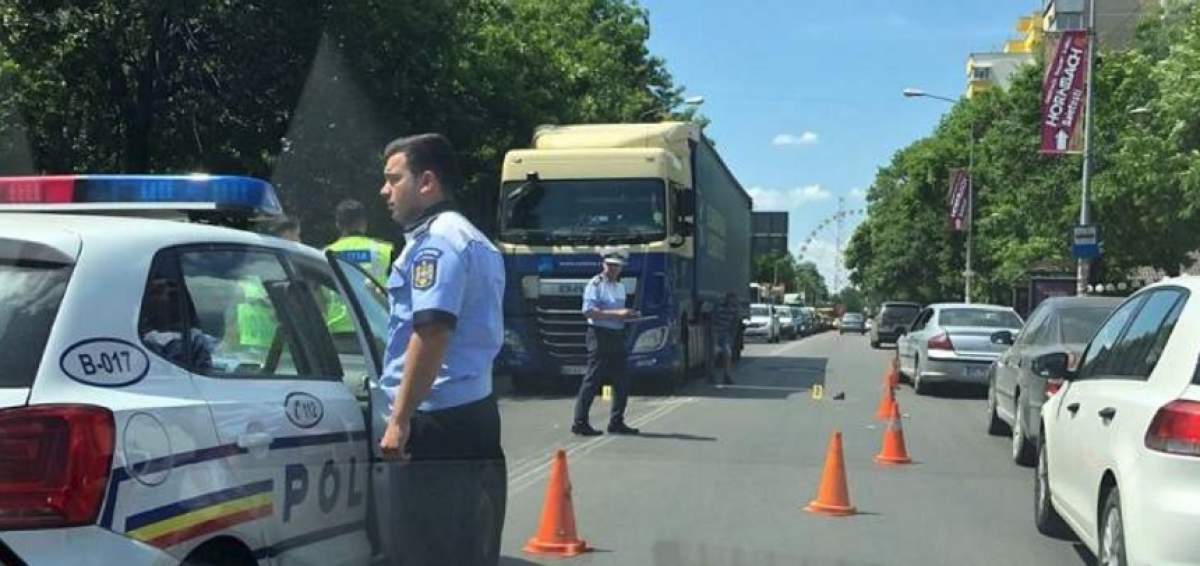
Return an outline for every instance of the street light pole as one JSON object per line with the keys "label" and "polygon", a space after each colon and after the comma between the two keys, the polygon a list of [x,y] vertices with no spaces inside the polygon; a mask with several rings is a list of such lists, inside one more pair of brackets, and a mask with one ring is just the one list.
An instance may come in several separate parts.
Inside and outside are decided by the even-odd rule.
{"label": "street light pole", "polygon": [[[1086,99],[1084,129],[1082,177],[1081,182],[1081,204],[1079,220],[1080,225],[1088,225],[1091,221],[1090,206],[1089,202],[1092,160],[1091,149],[1091,137],[1093,126],[1094,105],[1095,101],[1094,92],[1094,69],[1096,46],[1095,19],[1096,4],[1095,0],[1090,0],[1088,8],[1088,22],[1087,26],[1088,46],[1088,54],[1086,72]],[[1082,296],[1085,292],[1090,273],[1090,263],[1088,259],[1079,257],[1077,267],[1077,294]]]}
{"label": "street light pole", "polygon": [[[972,303],[972,280],[974,275],[972,263],[974,204],[975,191],[973,185],[974,177],[973,172],[974,166],[975,120],[972,116],[970,127],[968,169],[967,219],[965,248],[964,303]],[[931,98],[955,104],[959,100],[929,93],[917,88],[905,88],[902,92],[903,96],[910,98],[918,97]]]}

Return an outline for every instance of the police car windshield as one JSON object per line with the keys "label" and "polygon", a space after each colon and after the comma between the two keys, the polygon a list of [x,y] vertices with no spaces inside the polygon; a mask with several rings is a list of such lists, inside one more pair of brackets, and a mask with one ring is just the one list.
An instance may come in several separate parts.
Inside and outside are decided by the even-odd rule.
{"label": "police car windshield", "polygon": [[665,238],[666,223],[665,184],[659,179],[635,179],[621,180],[605,179],[601,180],[548,180],[508,182],[503,187],[501,239],[515,243],[635,243],[659,240]]}
{"label": "police car windshield", "polygon": [[34,379],[71,272],[70,266],[62,263],[31,258],[6,256],[0,244],[0,388],[29,387]]}

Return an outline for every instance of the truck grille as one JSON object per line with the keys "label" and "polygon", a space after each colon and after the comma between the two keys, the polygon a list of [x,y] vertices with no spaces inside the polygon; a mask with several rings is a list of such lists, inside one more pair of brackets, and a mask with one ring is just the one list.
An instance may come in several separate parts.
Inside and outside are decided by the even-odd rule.
{"label": "truck grille", "polygon": [[[535,311],[538,338],[548,354],[565,365],[583,365],[587,360],[586,340],[587,322],[581,311],[582,305],[582,297],[541,296],[536,302]],[[633,295],[628,295],[627,304],[631,303]]]}

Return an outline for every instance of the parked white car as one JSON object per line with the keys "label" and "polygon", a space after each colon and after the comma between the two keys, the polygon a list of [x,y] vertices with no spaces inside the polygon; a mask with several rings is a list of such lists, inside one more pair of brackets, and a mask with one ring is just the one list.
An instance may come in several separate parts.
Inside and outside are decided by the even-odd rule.
{"label": "parked white car", "polygon": [[1063,534],[1068,526],[1097,557],[1100,564],[1162,565],[1200,563],[1200,544],[1195,533],[1200,532],[1200,373],[1196,372],[1200,351],[1200,301],[1190,297],[1200,294],[1200,278],[1188,277],[1169,280],[1141,290],[1123,303],[1107,319],[1083,351],[1077,369],[1071,368],[1066,350],[1041,355],[1032,361],[1034,372],[1062,385],[1042,407],[1035,494],[1037,528],[1045,534]]}
{"label": "parked white car", "polygon": [[779,316],[775,306],[761,303],[750,305],[750,318],[744,321],[744,337],[749,338],[760,338],[772,343],[779,342],[781,333]]}

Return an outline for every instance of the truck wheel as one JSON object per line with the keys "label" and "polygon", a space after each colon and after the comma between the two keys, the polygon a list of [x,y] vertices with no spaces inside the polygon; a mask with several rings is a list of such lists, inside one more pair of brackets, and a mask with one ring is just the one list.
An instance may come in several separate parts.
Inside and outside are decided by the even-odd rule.
{"label": "truck wheel", "polygon": [[514,373],[511,377],[513,390],[520,395],[530,395],[536,393],[540,387],[537,379],[527,374]]}

